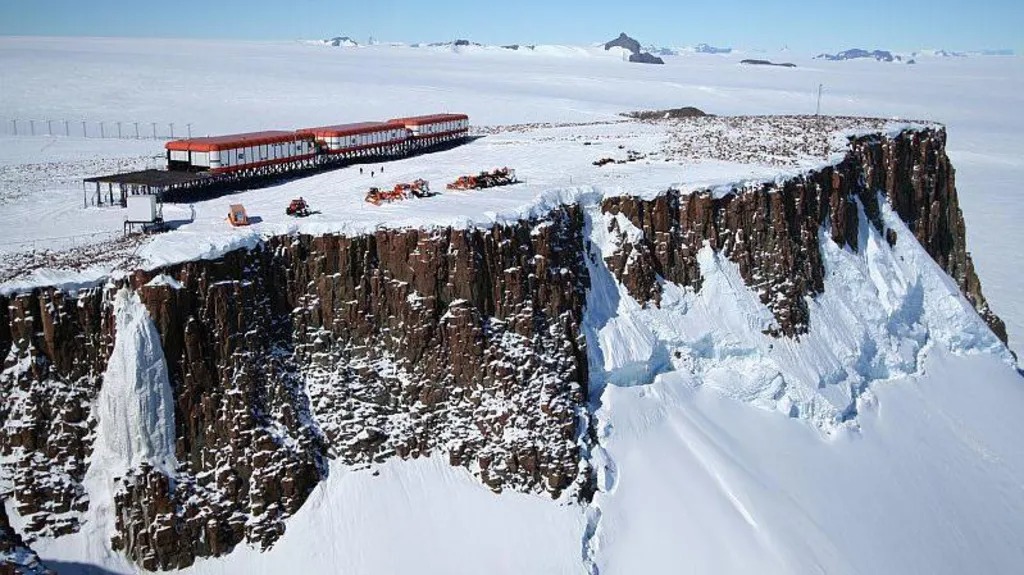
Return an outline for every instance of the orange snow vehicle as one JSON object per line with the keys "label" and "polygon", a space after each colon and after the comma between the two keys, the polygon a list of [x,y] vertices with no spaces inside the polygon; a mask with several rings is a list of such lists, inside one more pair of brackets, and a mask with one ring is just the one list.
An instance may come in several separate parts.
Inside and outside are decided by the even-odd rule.
{"label": "orange snow vehicle", "polygon": [[232,204],[229,209],[228,220],[231,225],[236,227],[241,226],[246,226],[251,225],[245,209],[242,204]]}
{"label": "orange snow vehicle", "polygon": [[451,190],[474,190],[515,184],[519,181],[516,176],[515,170],[506,167],[496,169],[491,172],[482,172],[475,176],[461,176],[446,187]]}
{"label": "orange snow vehicle", "polygon": [[395,185],[393,189],[383,189],[376,187],[371,187],[365,198],[366,201],[375,205],[380,205],[381,203],[407,199],[410,196],[421,198],[429,197],[434,195],[429,188],[429,182],[422,179],[418,179],[410,183],[400,183]]}
{"label": "orange snow vehicle", "polygon": [[310,211],[308,203],[301,197],[292,200],[286,210],[286,215],[297,217],[308,217],[312,212]]}

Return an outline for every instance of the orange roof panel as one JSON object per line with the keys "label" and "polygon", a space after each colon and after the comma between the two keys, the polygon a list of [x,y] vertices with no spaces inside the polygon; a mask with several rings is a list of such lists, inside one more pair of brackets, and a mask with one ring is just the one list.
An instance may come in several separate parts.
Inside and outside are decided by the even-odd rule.
{"label": "orange roof panel", "polygon": [[393,124],[382,122],[362,122],[358,123],[343,124],[300,129],[295,132],[301,135],[313,135],[316,137],[333,137],[385,131],[395,128]]}
{"label": "orange roof panel", "polygon": [[397,118],[389,120],[390,123],[399,123],[407,126],[428,124],[452,121],[469,120],[468,115],[462,114],[433,114],[431,115],[415,116],[411,117]]}
{"label": "orange roof panel", "polygon": [[304,136],[300,136],[293,132],[283,131],[263,131],[257,132],[186,139],[168,142],[164,145],[167,150],[180,151],[190,151],[207,152],[244,147],[282,143],[306,138]]}

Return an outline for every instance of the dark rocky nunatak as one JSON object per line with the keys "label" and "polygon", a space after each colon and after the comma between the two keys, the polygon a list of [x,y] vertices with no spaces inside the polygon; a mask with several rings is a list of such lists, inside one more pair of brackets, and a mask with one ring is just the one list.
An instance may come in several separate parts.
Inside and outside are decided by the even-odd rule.
{"label": "dark rocky nunatak", "polygon": [[643,51],[639,42],[624,33],[620,33],[619,37],[606,43],[604,47],[606,51],[614,47],[620,47],[630,52],[629,61],[634,63],[657,64],[664,64],[663,59],[659,57]]}
{"label": "dark rocky nunatak", "polygon": [[740,61],[740,64],[748,65],[767,66],[794,68],[796,67],[796,65],[788,62],[778,63],[767,60],[755,59],[745,59]]}

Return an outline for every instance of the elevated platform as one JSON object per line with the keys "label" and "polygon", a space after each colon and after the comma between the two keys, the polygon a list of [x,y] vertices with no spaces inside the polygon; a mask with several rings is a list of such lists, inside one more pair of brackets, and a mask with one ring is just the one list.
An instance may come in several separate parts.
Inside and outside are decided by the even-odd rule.
{"label": "elevated platform", "polygon": [[153,169],[92,177],[83,179],[83,191],[85,192],[88,184],[95,184],[94,204],[98,205],[119,203],[125,206],[128,195],[152,194],[162,197],[169,192],[204,185],[214,180],[211,174]]}

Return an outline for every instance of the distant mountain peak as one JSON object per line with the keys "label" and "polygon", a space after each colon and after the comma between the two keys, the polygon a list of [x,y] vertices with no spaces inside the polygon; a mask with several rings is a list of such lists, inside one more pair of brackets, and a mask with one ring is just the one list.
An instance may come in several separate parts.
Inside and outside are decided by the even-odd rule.
{"label": "distant mountain peak", "polygon": [[710,45],[706,43],[700,43],[694,47],[694,51],[698,53],[713,54],[727,54],[732,52],[732,47],[717,47]]}
{"label": "distant mountain peak", "polygon": [[322,44],[335,47],[355,47],[360,45],[357,41],[350,37],[346,36],[337,36],[332,38],[321,40]]}
{"label": "distant mountain peak", "polygon": [[642,50],[640,42],[623,32],[617,38],[606,43],[604,45],[606,51],[616,47],[622,48],[630,52],[629,61],[634,63],[657,64],[664,64],[664,61],[660,58]]}
{"label": "distant mountain peak", "polygon": [[623,32],[616,38],[604,44],[605,50],[609,50],[614,47],[621,47],[634,54],[637,54],[641,52],[641,45],[637,40],[629,36]]}
{"label": "distant mountain peak", "polygon": [[842,61],[858,59],[873,59],[877,61],[891,62],[896,61],[902,61],[902,57],[885,50],[875,50],[871,51],[855,48],[832,54],[823,53],[815,56],[815,59],[822,59],[830,61]]}

